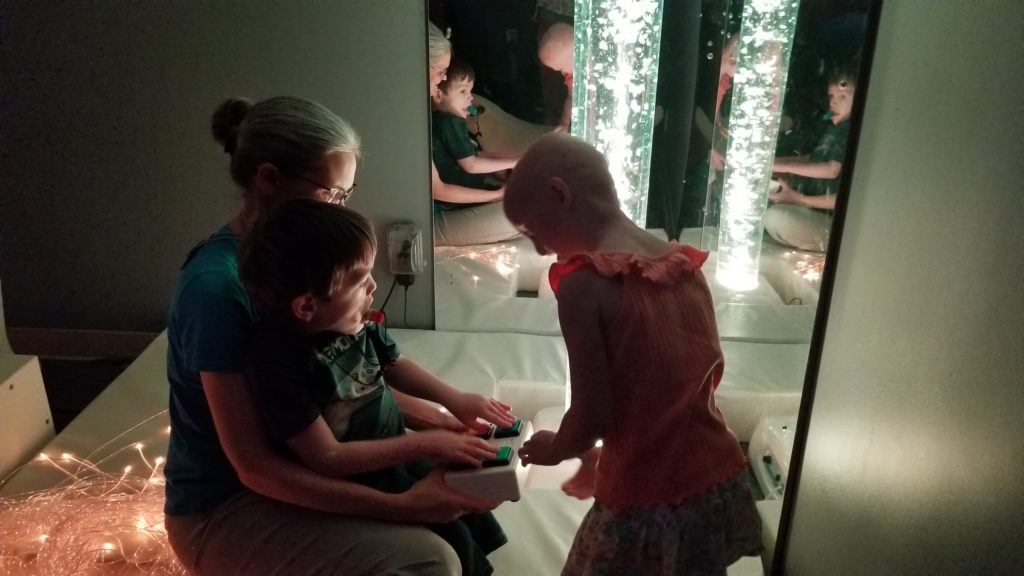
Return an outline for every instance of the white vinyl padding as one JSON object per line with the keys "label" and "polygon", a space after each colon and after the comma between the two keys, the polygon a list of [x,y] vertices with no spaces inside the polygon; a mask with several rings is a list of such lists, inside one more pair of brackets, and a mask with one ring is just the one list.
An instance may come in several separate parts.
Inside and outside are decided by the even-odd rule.
{"label": "white vinyl padding", "polygon": [[[166,334],[160,334],[148,348],[70,424],[42,450],[55,458],[64,452],[96,462],[109,471],[120,471],[132,455],[123,449],[141,441],[149,458],[166,453],[168,387],[165,374]],[[565,385],[568,371],[565,347],[560,337],[504,333],[447,332],[395,329],[390,331],[404,354],[459,388],[492,395],[501,386],[521,386],[507,381],[538,384],[538,390]],[[558,490],[526,489],[520,502],[502,504],[495,512],[511,541],[492,555],[496,575],[537,574],[558,574],[578,525],[590,504],[567,497]],[[726,353],[730,366],[726,372],[726,380],[735,380],[737,389],[727,382],[720,387],[719,402],[729,421],[754,421],[754,415],[740,417],[730,412],[748,407],[762,411],[773,402],[749,397],[779,394],[773,386],[787,386],[786,390],[798,394],[803,375],[794,382],[783,382],[799,371],[787,365],[806,356],[806,345],[776,345],[753,358],[759,365],[743,366],[743,356],[752,353],[748,344],[738,343],[739,347]],[[7,496],[54,486],[65,478],[51,466],[30,464],[17,473],[0,491],[0,495]],[[762,574],[758,559],[746,558],[729,569],[732,576]],[[737,388],[755,381],[753,394],[745,394]]]}
{"label": "white vinyl padding", "polygon": [[[539,255],[526,238],[520,238],[511,242],[455,248],[448,247],[435,249],[435,315],[437,329],[449,331],[506,332],[557,336],[561,334],[557,313],[557,305],[547,281],[547,271],[554,258]],[[767,244],[762,252],[760,281],[755,289],[747,292],[735,292],[719,284],[715,278],[716,254],[712,253],[703,267],[715,305],[721,340],[726,341],[781,343],[809,343],[814,320],[820,279],[815,277],[815,271],[820,272],[822,262],[819,255],[790,250]],[[499,254],[514,253],[515,274],[491,264]],[[683,239],[699,243],[699,236],[689,229]],[[538,293],[538,297],[515,296],[522,291]]]}

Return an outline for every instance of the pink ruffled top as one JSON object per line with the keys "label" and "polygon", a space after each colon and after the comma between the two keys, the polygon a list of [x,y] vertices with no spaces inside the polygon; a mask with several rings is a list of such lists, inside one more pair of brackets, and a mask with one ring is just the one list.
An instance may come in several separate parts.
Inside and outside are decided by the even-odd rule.
{"label": "pink ruffled top", "polygon": [[715,403],[714,392],[721,380],[724,366],[711,295],[701,267],[709,254],[689,246],[673,242],[668,252],[653,258],[630,253],[591,252],[574,255],[564,262],[553,265],[548,275],[557,297],[559,279],[586,265],[602,276],[622,278],[622,301],[620,311],[604,336],[612,374],[613,419],[604,438],[595,491],[596,500],[613,509],[674,504],[717,487],[736,475],[746,463],[742,450]]}

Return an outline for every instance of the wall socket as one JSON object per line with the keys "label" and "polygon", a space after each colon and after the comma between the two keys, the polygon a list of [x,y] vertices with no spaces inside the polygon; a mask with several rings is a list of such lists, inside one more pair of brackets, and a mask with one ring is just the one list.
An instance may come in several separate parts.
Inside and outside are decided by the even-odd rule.
{"label": "wall socket", "polygon": [[406,274],[417,274],[423,271],[426,265],[423,255],[423,244],[422,233],[413,223],[403,222],[393,224],[388,227],[387,237],[390,272],[395,275]]}

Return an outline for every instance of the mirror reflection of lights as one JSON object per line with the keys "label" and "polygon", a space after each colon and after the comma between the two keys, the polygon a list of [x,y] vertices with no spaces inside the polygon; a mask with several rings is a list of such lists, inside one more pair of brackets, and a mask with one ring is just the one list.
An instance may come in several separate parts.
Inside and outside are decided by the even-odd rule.
{"label": "mirror reflection of lights", "polygon": [[729,120],[729,134],[719,228],[716,280],[725,287],[738,291],[757,289],[763,225],[775,145],[791,45],[799,6],[799,0],[758,0],[744,4],[734,87],[732,111]]}
{"label": "mirror reflection of lights", "polygon": [[646,220],[655,95],[657,81],[662,19],[662,2],[658,0],[577,0],[575,12],[572,133],[592,144],[607,158],[622,209],[634,222],[643,227]]}

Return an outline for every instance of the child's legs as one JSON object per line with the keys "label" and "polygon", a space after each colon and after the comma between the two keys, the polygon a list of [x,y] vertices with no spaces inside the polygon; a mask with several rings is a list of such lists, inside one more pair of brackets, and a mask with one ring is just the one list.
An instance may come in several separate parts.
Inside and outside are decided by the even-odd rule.
{"label": "child's legs", "polygon": [[727,567],[743,556],[759,554],[761,549],[761,521],[742,472],[718,488],[680,504],[637,508],[616,513],[597,502],[584,518],[575,538],[562,576],[617,576],[623,574],[643,574],[647,576],[667,576],[681,574],[697,576],[725,576]]}
{"label": "child's legs", "polygon": [[459,560],[451,546],[425,527],[380,522],[312,511],[265,498],[244,490],[207,515],[188,517],[166,517],[165,522],[170,542],[177,556],[192,574],[226,576],[235,574],[248,576],[327,575],[426,575],[447,576],[461,574]]}
{"label": "child's legs", "polygon": [[434,222],[435,246],[461,246],[492,243],[511,239],[519,236],[520,232],[505,218],[502,201],[459,209],[442,211],[435,215]]}
{"label": "child's legs", "polygon": [[487,576],[493,573],[493,568],[485,556],[506,543],[507,538],[493,515],[489,513],[482,514],[468,514],[453,522],[437,525],[427,525],[433,532],[444,539],[455,551],[461,562],[463,576]]}
{"label": "child's legs", "polygon": [[827,213],[800,206],[789,204],[779,204],[769,207],[766,213],[764,221],[765,229],[771,237],[782,244],[803,250],[822,252],[826,251],[831,220]]}

